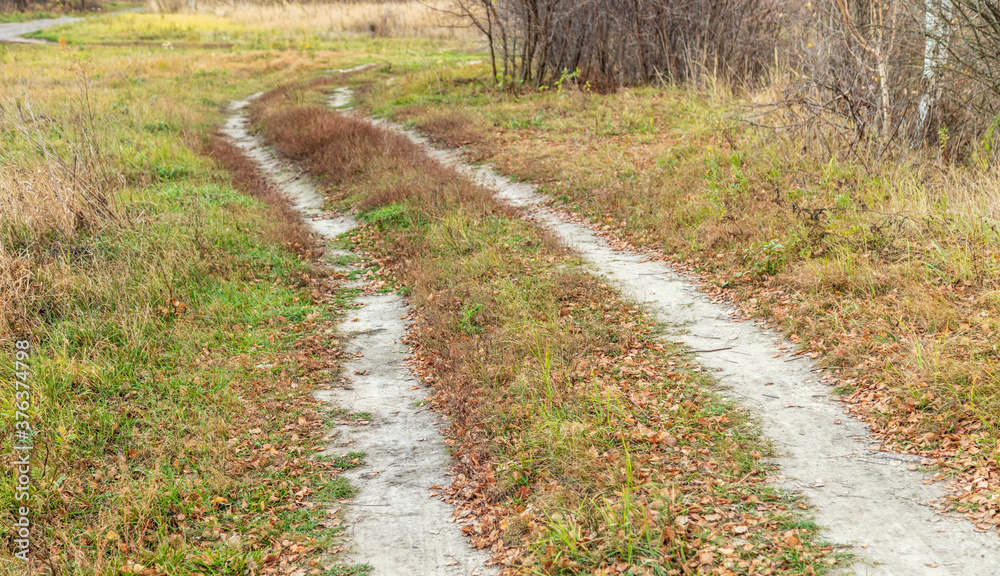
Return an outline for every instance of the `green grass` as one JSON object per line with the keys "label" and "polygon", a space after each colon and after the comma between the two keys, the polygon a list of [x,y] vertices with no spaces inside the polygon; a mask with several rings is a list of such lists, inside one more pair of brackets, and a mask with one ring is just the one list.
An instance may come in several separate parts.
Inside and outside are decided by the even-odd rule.
{"label": "green grass", "polygon": [[[128,559],[146,565],[160,564],[173,573],[184,574],[262,558],[250,548],[234,550],[217,534],[242,534],[247,547],[280,537],[319,536],[292,518],[271,525],[266,512],[291,498],[290,486],[321,481],[314,471],[296,478],[288,474],[301,465],[281,470],[279,459],[245,475],[227,473],[227,468],[258,454],[261,442],[291,448],[282,427],[311,416],[313,409],[289,388],[288,376],[272,376],[253,369],[255,363],[281,361],[293,348],[293,339],[311,330],[299,324],[308,313],[328,313],[310,302],[307,289],[285,287],[297,283],[311,268],[292,253],[251,231],[267,227],[265,208],[219,181],[187,184],[192,194],[181,196],[173,184],[145,189],[145,216],[158,224],[143,231],[116,227],[86,239],[111,249],[70,271],[39,271],[41,285],[58,281],[76,286],[74,292],[49,300],[49,308],[26,334],[35,344],[32,359],[32,420],[37,428],[32,500],[36,542],[58,544],[65,555],[55,557],[56,565],[106,571]],[[286,406],[279,419],[265,418],[255,410],[266,402]],[[8,476],[0,487],[0,509],[12,510],[12,485]],[[310,380],[292,362],[284,370],[306,385]],[[204,536],[202,520],[212,514],[217,535]],[[119,550],[107,534],[136,539]],[[11,412],[4,411],[4,427],[11,426]],[[10,382],[10,365],[5,363],[3,379]],[[5,384],[3,398],[14,397]],[[222,175],[200,174],[210,181]]]}
{"label": "green grass", "polygon": [[362,565],[354,565],[348,566],[344,565],[335,567],[327,572],[328,576],[366,576],[372,572],[372,567],[366,563]]}
{"label": "green grass", "polygon": [[0,13],[0,23],[8,23],[23,22],[41,19],[46,19],[57,18],[63,15],[50,11],[40,11],[16,12],[6,12]]}
{"label": "green grass", "polygon": [[[11,360],[14,334],[32,341],[30,419],[36,431],[32,456],[31,522],[34,557],[67,574],[118,574],[138,564],[173,574],[238,573],[263,564],[276,542],[292,541],[318,554],[333,546],[340,529],[319,525],[326,517],[320,503],[350,498],[354,489],[338,474],[360,461],[361,455],[327,462],[309,457],[325,431],[325,420],[309,392],[314,383],[334,375],[336,346],[310,346],[307,339],[336,316],[356,292],[346,291],[332,304],[313,302],[313,294],[330,290],[301,247],[288,244],[287,222],[203,154],[203,141],[225,117],[224,104],[291,78],[321,74],[327,67],[354,62],[357,55],[326,52],[189,49],[156,50],[132,46],[91,46],[81,43],[129,23],[145,22],[136,33],[174,39],[188,33],[166,19],[138,18],[100,16],[50,33],[70,40],[67,51],[51,46],[8,46],[4,64],[2,174],[45,190],[59,158],[74,177],[61,187],[62,199],[78,211],[76,226],[60,225],[61,205],[53,199],[5,212],[0,218],[3,270],[30,269],[33,285],[22,293],[3,282],[3,354]],[[0,361],[0,422],[4,450],[9,450],[14,422],[13,361]],[[0,506],[5,522],[13,521],[15,488],[10,474],[0,479]],[[17,573],[12,548],[0,550],[0,573]],[[35,117],[16,113],[29,105]]]}

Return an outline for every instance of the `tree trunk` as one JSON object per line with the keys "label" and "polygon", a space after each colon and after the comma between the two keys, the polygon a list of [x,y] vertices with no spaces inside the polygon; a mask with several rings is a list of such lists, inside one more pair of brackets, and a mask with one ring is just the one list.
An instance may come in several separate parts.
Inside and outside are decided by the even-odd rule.
{"label": "tree trunk", "polygon": [[925,41],[923,67],[924,89],[918,109],[918,118],[915,133],[915,143],[921,143],[926,137],[926,132],[930,115],[939,91],[938,80],[939,74],[938,70],[946,56],[945,39],[947,25],[951,18],[951,0],[926,0],[925,9]]}

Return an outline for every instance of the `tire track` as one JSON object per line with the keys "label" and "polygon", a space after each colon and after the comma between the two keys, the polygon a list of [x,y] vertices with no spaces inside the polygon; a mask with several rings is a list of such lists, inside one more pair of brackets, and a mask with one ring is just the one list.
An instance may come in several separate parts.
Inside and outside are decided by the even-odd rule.
{"label": "tire track", "polygon": [[[371,565],[376,576],[442,576],[495,574],[495,570],[485,567],[488,555],[472,548],[454,520],[452,506],[431,497],[429,486],[449,484],[450,459],[438,430],[448,425],[422,404],[427,393],[403,361],[410,349],[401,342],[408,326],[409,307],[402,297],[389,293],[367,293],[356,298],[337,330],[348,338],[344,345],[349,359],[344,362],[341,381],[348,383],[342,388],[316,392],[317,398],[332,406],[366,418],[342,418],[324,455],[339,456],[349,452],[365,452],[365,465],[344,473],[360,490],[357,496],[345,504],[349,538],[353,541],[344,559],[351,563]],[[245,109],[259,94],[231,105],[232,114],[221,129],[263,172],[288,195],[291,202],[319,236],[332,239],[357,225],[351,217],[324,211],[324,198],[307,175],[276,156],[251,131]],[[327,250],[327,256],[346,255],[350,252]],[[360,281],[345,286],[362,288]]]}
{"label": "tire track", "polygon": [[[616,250],[589,228],[572,221],[543,206],[548,199],[529,184],[514,182],[489,168],[467,165],[458,150],[435,147],[420,134],[384,120],[368,120],[403,134],[422,146],[430,156],[494,190],[500,200],[527,210],[531,218],[551,230],[609,280],[658,319],[674,327],[674,335],[687,343],[700,364],[714,373],[724,391],[751,410],[776,448],[781,475],[775,479],[775,486],[805,495],[826,538],[837,544],[849,546],[857,561],[840,573],[892,576],[936,575],[993,576],[1000,574],[1000,540],[992,533],[978,532],[969,522],[936,513],[929,503],[944,496],[940,485],[924,485],[927,475],[904,467],[907,456],[880,452],[866,424],[848,415],[830,388],[816,376],[822,370],[809,359],[787,353],[796,347],[778,333],[737,319],[729,308],[712,301],[668,265],[631,250]],[[334,92],[330,104],[342,108],[350,101],[347,88]]]}

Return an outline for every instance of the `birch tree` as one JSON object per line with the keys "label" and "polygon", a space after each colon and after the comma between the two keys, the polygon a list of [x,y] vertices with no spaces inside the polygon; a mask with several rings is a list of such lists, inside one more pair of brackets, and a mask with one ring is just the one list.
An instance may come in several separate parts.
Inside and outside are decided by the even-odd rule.
{"label": "birch tree", "polygon": [[923,72],[924,88],[918,108],[918,116],[915,134],[915,141],[920,142],[925,138],[928,121],[931,111],[940,93],[939,79],[940,71],[947,59],[947,38],[949,34],[952,15],[952,0],[925,0],[925,9],[924,28],[925,42],[923,60]]}

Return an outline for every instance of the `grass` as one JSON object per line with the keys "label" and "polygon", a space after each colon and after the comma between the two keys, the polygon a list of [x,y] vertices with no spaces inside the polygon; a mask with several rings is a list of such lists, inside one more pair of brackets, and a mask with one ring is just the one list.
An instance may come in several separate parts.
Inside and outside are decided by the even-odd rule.
{"label": "grass", "polygon": [[418,314],[410,339],[423,380],[434,384],[434,406],[449,413],[453,421],[449,441],[456,464],[454,485],[444,491],[451,502],[477,520],[462,527],[476,547],[490,549],[510,573],[594,573],[677,574],[689,572],[803,574],[822,572],[839,561],[831,548],[816,542],[814,525],[801,515],[797,503],[766,487],[768,447],[744,413],[713,395],[711,380],[677,347],[663,343],[653,322],[584,267],[549,235],[522,219],[519,211],[498,204],[488,192],[433,161],[405,138],[318,105],[336,82],[291,85],[266,94],[254,104],[252,115],[266,139],[321,178],[330,203],[355,209],[364,225],[352,239],[382,265],[373,273],[405,284]]}
{"label": "grass", "polygon": [[51,11],[39,10],[32,10],[34,11],[20,12],[6,12],[0,13],[0,23],[6,23],[23,22],[41,19],[57,18],[62,15]]}
{"label": "grass", "polygon": [[[314,49],[289,44],[290,35],[265,30],[233,50],[212,46],[231,24],[207,17],[186,27],[184,17],[102,16],[45,33],[66,39],[65,46],[7,46],[0,68],[4,144],[0,153],[0,333],[9,361],[0,362],[3,450],[9,450],[15,424],[13,340],[31,340],[31,424],[35,430],[31,483],[32,554],[35,572],[75,574],[167,573],[172,574],[241,573],[283,564],[307,566],[335,548],[339,527],[326,522],[325,499],[349,498],[352,490],[339,473],[357,459],[325,461],[309,457],[322,442],[327,420],[310,391],[336,373],[339,347],[328,331],[349,297],[312,260],[320,251],[281,199],[227,143],[212,136],[225,113],[225,103],[287,80],[320,74],[332,66],[350,66],[366,58],[361,40],[331,41]],[[5,525],[14,522],[15,482],[9,474],[0,479],[0,514]],[[395,40],[381,48],[413,63],[440,56],[409,51],[405,41]],[[23,573],[10,542],[0,550],[0,573]],[[164,48],[161,42],[196,37],[195,43]],[[118,45],[102,39],[120,32]]]}
{"label": "grass", "polygon": [[[539,230],[397,137],[325,110],[326,90],[343,81],[354,84],[363,109],[404,121],[523,180],[536,181],[558,206],[581,213],[604,232],[669,255],[716,296],[734,298],[743,309],[783,328],[792,340],[844,370],[838,387],[888,446],[940,458],[956,479],[956,504],[983,528],[995,525],[1000,372],[995,341],[999,303],[996,226],[999,189],[987,166],[958,170],[916,153],[889,165],[845,153],[822,134],[766,132],[735,121],[742,103],[721,91],[646,88],[601,95],[567,83],[535,92],[497,92],[488,83],[480,52],[430,28],[421,8],[401,2],[404,23],[379,24],[363,4],[347,19],[328,7],[295,7],[279,27],[270,20],[277,8],[238,6],[227,13],[101,16],[35,34],[62,46],[5,46],[0,113],[4,142],[0,155],[0,339],[32,341],[33,507],[35,558],[51,572],[114,574],[152,569],[171,574],[237,573],[334,550],[338,530],[317,513],[323,502],[351,497],[352,489],[338,473],[362,460],[358,454],[328,460],[308,458],[329,419],[311,399],[310,390],[336,370],[337,340],[316,334],[357,292],[335,286],[311,261],[319,251],[273,189],[225,142],[213,137],[227,101],[278,85],[254,109],[264,134],[324,180],[331,206],[356,210],[366,226],[351,239],[381,260],[358,269],[409,295],[420,313],[413,342],[421,374],[435,386],[433,405],[450,413],[457,482],[444,492],[455,506],[476,512],[465,533],[514,572],[672,574],[696,571],[810,574],[839,561],[792,500],[766,487],[768,447],[745,416],[713,395],[709,378],[678,348],[660,342],[656,326]],[[4,362],[1,425],[12,436],[13,365]],[[13,523],[14,479],[0,478],[0,511]],[[328,80],[325,71],[369,62],[377,69]],[[7,547],[0,554],[0,573],[20,570]],[[332,573],[365,574],[366,566],[339,566]]]}
{"label": "grass", "polygon": [[[946,166],[934,151],[913,151],[883,162],[853,153],[823,131],[757,130],[741,120],[749,105],[767,95],[751,94],[741,101],[721,91],[654,86],[599,96],[582,87],[559,86],[539,91],[498,91],[490,86],[486,67],[446,65],[395,76],[373,72],[357,94],[364,109],[417,127],[441,143],[463,146],[472,160],[485,161],[520,179],[536,182],[552,203],[585,216],[593,226],[631,244],[661,251],[700,282],[714,296],[734,299],[744,312],[780,327],[798,346],[822,356],[824,363],[842,369],[840,387],[855,414],[871,421],[885,447],[941,459],[965,480],[951,487],[956,500],[975,500],[998,488],[991,479],[988,489],[974,488],[975,482],[999,477],[995,452],[1000,436],[1000,366],[994,337],[1000,326],[1000,282],[998,220],[1000,188],[989,168]],[[982,527],[996,527],[987,512],[974,518]]]}
{"label": "grass", "polygon": [[456,22],[445,11],[449,6],[443,2],[418,2],[410,1],[389,3],[371,2],[354,2],[347,4],[291,4],[282,7],[243,3],[232,5],[222,5],[211,8],[214,13],[237,25],[278,27],[282,29],[375,37],[418,38],[466,38],[470,36],[464,26],[455,26]]}
{"label": "grass", "polygon": [[[305,29],[291,24],[293,20],[242,19],[237,21],[212,14],[165,14],[128,13],[92,17],[85,26],[73,24],[57,26],[31,33],[25,36],[56,42],[63,40],[70,46],[82,50],[98,47],[146,47],[164,56],[169,55],[173,50],[198,48],[215,50],[224,54],[240,54],[246,51],[256,52],[257,59],[275,59],[280,67],[292,55],[308,58],[317,69],[334,59],[346,68],[375,58],[390,59],[398,66],[407,67],[411,61],[451,60],[469,54],[464,42],[450,34],[409,37],[379,36],[372,38],[370,34],[358,34],[348,29],[310,27]],[[195,71],[198,66],[198,62],[187,62]],[[265,11],[272,9],[260,7],[254,10]],[[340,51],[335,57],[330,50]],[[352,54],[360,60],[351,60]]]}

